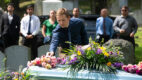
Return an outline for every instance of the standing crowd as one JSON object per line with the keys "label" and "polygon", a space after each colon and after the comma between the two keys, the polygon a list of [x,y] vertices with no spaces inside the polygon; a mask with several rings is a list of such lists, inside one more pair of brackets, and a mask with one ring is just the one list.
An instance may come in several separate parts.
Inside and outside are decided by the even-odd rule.
{"label": "standing crowd", "polygon": [[[64,53],[63,49],[67,49],[71,47],[71,45],[87,45],[89,42],[85,28],[84,22],[85,22],[79,15],[79,9],[74,7],[73,12],[73,17],[71,17],[67,9],[63,8],[61,8],[56,11],[58,12],[51,10],[49,15],[49,19],[45,20],[42,24],[42,26],[41,31],[44,38],[43,40],[43,44],[50,44],[49,52],[46,53],[46,55],[51,56],[55,55],[56,50],[58,46],[61,46],[59,50],[61,54],[58,55],[61,56],[65,56],[61,53]],[[26,10],[27,14],[20,20],[20,19],[14,12],[14,4],[10,2],[7,6],[7,13],[4,13],[0,8],[0,45],[2,52],[6,48],[13,45],[18,45],[19,41],[19,36],[23,37],[22,38],[22,41],[21,41],[23,45],[28,47],[31,48],[31,59],[35,59],[38,55],[37,54],[37,35],[39,34],[40,30],[40,23],[41,25],[39,18],[35,15],[34,14],[34,9],[33,5],[28,5]],[[132,16],[128,15],[129,11],[128,7],[124,5],[121,9],[121,16],[115,17],[117,18],[113,21],[108,15],[108,9],[104,8],[102,9],[100,13],[100,17],[96,19],[96,27],[94,25],[94,28],[96,28],[96,37],[95,39],[98,43],[102,44],[106,42],[110,39],[112,38],[123,39],[129,41],[133,44],[135,50],[135,43],[134,36],[137,31],[138,26],[136,21]]]}

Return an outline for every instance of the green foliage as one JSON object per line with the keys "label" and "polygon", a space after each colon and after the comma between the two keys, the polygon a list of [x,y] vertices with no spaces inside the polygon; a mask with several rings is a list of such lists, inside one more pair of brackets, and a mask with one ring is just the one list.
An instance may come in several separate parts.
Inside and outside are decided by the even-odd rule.
{"label": "green foliage", "polygon": [[[7,75],[11,74],[5,69],[5,65],[3,64],[1,65],[0,74],[0,79],[3,79],[7,77],[8,78],[10,77]],[[4,58],[3,61],[4,64],[6,62],[6,58]]]}
{"label": "green foliage", "polygon": [[17,80],[34,80],[35,76],[31,76],[31,73],[28,69],[24,72],[22,72],[22,66],[19,66],[19,71],[17,72],[12,72],[12,79]]}

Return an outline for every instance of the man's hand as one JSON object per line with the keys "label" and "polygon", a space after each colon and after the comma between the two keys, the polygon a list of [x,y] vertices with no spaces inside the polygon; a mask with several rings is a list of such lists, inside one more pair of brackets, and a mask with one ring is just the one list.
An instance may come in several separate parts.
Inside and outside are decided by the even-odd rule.
{"label": "man's hand", "polygon": [[122,29],[121,28],[120,33],[124,33],[126,31]]}
{"label": "man's hand", "polygon": [[33,37],[33,35],[28,35],[27,34],[26,39],[32,39]]}
{"label": "man's hand", "polygon": [[130,37],[134,37],[134,33],[130,33]]}
{"label": "man's hand", "polygon": [[54,52],[48,52],[47,51],[46,56],[53,56],[54,54]]}

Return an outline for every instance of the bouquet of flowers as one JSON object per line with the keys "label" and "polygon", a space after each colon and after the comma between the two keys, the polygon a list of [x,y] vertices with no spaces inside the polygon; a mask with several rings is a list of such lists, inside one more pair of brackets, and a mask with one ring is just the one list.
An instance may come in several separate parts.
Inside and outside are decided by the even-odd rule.
{"label": "bouquet of flowers", "polygon": [[116,47],[110,48],[106,48],[102,46],[101,46],[97,43],[94,41],[90,40],[89,45],[83,46],[75,46],[71,48],[73,49],[68,49],[63,51],[68,55],[67,57],[62,59],[58,59],[58,62],[61,64],[68,64],[71,72],[78,72],[80,70],[86,69],[92,71],[92,70],[104,72],[104,73],[109,72],[115,73],[116,72],[116,68],[122,68],[120,67],[124,64],[122,62],[124,58],[120,52],[119,53],[119,48],[114,48]]}
{"label": "bouquet of flowers", "polygon": [[57,63],[57,60],[55,56],[51,57],[47,56],[41,56],[41,58],[36,58],[35,60],[29,61],[28,61],[27,65],[28,67],[33,66],[39,66],[43,67],[47,69],[55,68]]}
{"label": "bouquet of flowers", "polygon": [[129,64],[127,65],[123,65],[122,68],[124,71],[131,73],[135,73],[141,75],[142,75],[142,62],[140,62],[136,65]]}

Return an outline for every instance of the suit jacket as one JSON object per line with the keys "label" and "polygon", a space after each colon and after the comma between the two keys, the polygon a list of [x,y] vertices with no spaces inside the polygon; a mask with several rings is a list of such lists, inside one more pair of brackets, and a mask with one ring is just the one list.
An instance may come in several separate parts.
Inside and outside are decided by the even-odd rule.
{"label": "suit jacket", "polygon": [[0,33],[2,37],[7,37],[17,39],[19,38],[20,24],[20,19],[17,15],[13,14],[13,18],[11,24],[9,23],[8,14],[6,13],[4,14],[3,14],[0,20],[0,24],[1,22],[0,27]]}
{"label": "suit jacket", "polygon": [[80,19],[75,18],[71,18],[69,24],[68,28],[61,28],[61,27],[58,23],[57,27],[53,30],[52,40],[51,42],[49,51],[52,52],[52,51],[55,52],[58,45],[59,45],[63,48],[69,48],[70,45],[67,43],[65,42],[68,41],[75,45],[85,45],[89,43],[89,42],[85,28],[85,27],[83,23]]}

